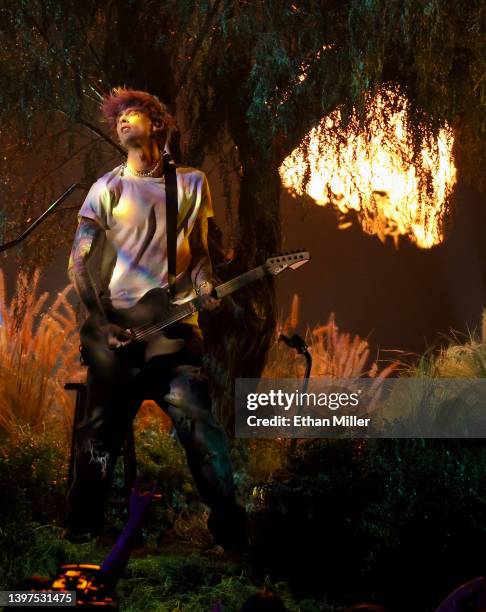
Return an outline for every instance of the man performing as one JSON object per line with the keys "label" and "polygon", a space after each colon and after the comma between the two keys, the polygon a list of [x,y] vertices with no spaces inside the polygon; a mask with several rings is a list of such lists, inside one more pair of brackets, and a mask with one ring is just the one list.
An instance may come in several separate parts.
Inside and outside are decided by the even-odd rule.
{"label": "man performing", "polygon": [[[177,232],[174,225],[175,277],[169,274],[167,250],[166,179],[170,157],[163,151],[176,124],[164,104],[146,92],[117,88],[105,97],[102,106],[103,116],[116,131],[120,143],[128,152],[127,161],[103,176],[93,184],[79,212],[79,221],[67,271],[87,310],[91,341],[82,341],[84,359],[88,366],[86,414],[76,429],[76,458],[73,483],[68,493],[68,537],[77,541],[98,534],[103,524],[104,508],[116,459],[126,432],[143,399],[153,399],[170,416],[202,500],[210,507],[208,526],[216,543],[226,550],[241,548],[246,543],[244,509],[236,503],[228,441],[223,429],[213,418],[207,379],[202,367],[202,340],[197,311],[171,326],[151,348],[127,358],[124,353],[134,343],[131,331],[115,323],[110,313],[129,312],[149,292],[175,287],[171,303],[182,304],[198,296],[202,308],[210,311],[221,307],[220,301],[213,296],[212,268],[207,247],[207,217],[214,215],[207,179],[203,172],[189,167],[175,167],[177,199]],[[100,272],[101,294],[97,290],[86,265],[96,244],[103,237],[104,242]]]}

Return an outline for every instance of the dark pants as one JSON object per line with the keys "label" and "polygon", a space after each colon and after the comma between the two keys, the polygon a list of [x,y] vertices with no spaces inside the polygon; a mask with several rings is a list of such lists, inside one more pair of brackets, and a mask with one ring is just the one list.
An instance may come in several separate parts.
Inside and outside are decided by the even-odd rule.
{"label": "dark pants", "polygon": [[245,540],[245,509],[236,504],[228,440],[224,431],[213,416],[207,379],[198,354],[184,349],[174,354],[154,357],[142,366],[131,380],[127,381],[129,372],[112,352],[106,349],[98,362],[88,369],[86,411],[76,430],[76,457],[73,483],[68,493],[68,524],[74,533],[99,532],[103,523],[105,502],[108,494],[117,457],[128,428],[144,399],[153,399],[170,416],[180,442],[184,447],[189,467],[202,500],[211,510],[208,526],[216,542],[226,548],[241,545]]}

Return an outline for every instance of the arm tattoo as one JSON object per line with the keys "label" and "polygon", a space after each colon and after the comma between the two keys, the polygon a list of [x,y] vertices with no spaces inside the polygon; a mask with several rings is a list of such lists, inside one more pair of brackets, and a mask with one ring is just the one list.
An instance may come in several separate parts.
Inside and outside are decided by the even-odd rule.
{"label": "arm tattoo", "polygon": [[205,281],[213,282],[213,276],[212,267],[209,254],[207,241],[208,225],[207,217],[203,217],[198,219],[189,237],[192,256],[191,267],[191,277],[194,287],[197,287]]}
{"label": "arm tattoo", "polygon": [[82,217],[78,226],[75,236],[69,260],[68,270],[68,274],[89,314],[95,318],[101,323],[106,322],[106,318],[100,301],[98,295],[95,284],[88,270],[87,263],[103,231],[99,225],[94,221],[88,218]]}

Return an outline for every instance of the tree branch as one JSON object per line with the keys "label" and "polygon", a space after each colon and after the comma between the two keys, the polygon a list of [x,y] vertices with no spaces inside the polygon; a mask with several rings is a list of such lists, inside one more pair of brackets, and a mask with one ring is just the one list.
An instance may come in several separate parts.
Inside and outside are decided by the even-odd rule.
{"label": "tree branch", "polygon": [[206,15],[206,19],[201,32],[194,44],[190,53],[190,60],[185,62],[182,73],[174,89],[174,99],[175,101],[187,77],[189,70],[194,62],[195,56],[200,48],[208,33],[211,24],[221,2],[220,0],[216,0],[211,10]]}

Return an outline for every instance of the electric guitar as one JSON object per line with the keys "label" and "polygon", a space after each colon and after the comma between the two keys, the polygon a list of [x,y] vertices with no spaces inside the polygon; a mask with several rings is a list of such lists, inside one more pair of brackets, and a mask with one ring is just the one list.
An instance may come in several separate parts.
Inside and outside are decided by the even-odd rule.
{"label": "electric guitar", "polygon": [[[110,349],[127,364],[135,364],[141,360],[146,361],[155,356],[175,352],[181,348],[190,326],[180,322],[194,312],[202,309],[199,296],[182,304],[175,304],[171,302],[166,288],[154,288],[146,293],[133,307],[121,309],[106,309],[106,315],[109,321],[125,329],[132,336],[129,342],[118,348]],[[262,278],[266,275],[276,276],[288,268],[295,270],[310,260],[310,253],[306,251],[291,251],[268,258],[265,263],[215,287],[212,294],[219,299],[228,295],[252,282]],[[82,359],[86,362],[91,363],[90,355],[96,357],[96,352],[107,351],[106,341],[100,333],[99,328],[88,318],[80,330]]]}

